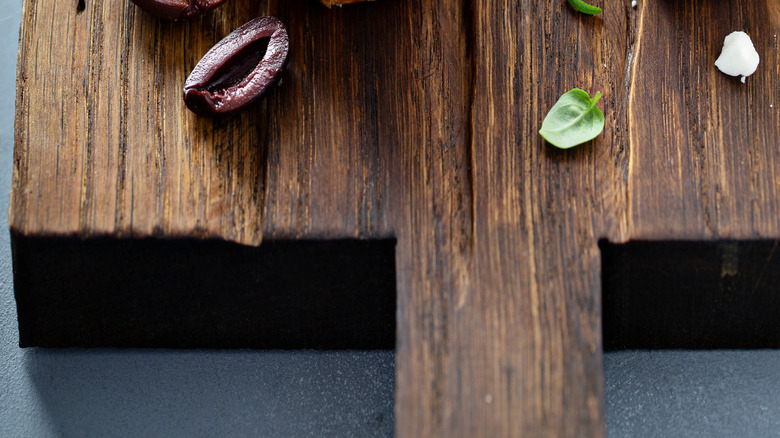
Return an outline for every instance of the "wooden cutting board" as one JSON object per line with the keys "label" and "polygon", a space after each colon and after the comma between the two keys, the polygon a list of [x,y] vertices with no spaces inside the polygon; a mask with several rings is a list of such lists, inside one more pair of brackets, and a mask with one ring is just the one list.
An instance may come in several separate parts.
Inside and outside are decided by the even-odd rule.
{"label": "wooden cutting board", "polygon": [[[576,12],[565,1],[497,0],[384,0],[329,10],[313,0],[230,1],[212,14],[186,23],[161,22],[143,13],[126,0],[24,0],[19,61],[14,169],[10,217],[22,345],[145,345],[144,338],[121,339],[139,329],[154,337],[156,325],[120,323],[122,312],[167,314],[189,299],[186,313],[239,315],[205,331],[231,334],[231,326],[252,327],[251,316],[197,297],[209,287],[230,284],[220,299],[236,305],[262,269],[303,272],[299,286],[321,282],[345,269],[358,279],[338,291],[383,279],[360,294],[391,282],[396,360],[396,433],[400,436],[604,436],[601,318],[602,256],[597,242],[613,249],[628,241],[681,241],[714,244],[714,288],[724,288],[748,266],[743,283],[776,293],[780,231],[780,3],[772,1],[654,1],[602,0],[603,13],[593,18]],[[188,112],[180,99],[184,79],[208,48],[251,17],[278,15],[290,32],[291,57],[281,85],[250,111],[230,119],[201,118]],[[597,139],[567,152],[554,149],[537,135],[542,119],[559,96],[573,87],[601,93],[607,128]],[[736,29],[749,33],[762,59],[757,71],[744,85],[713,67],[725,36]],[[636,271],[677,254],[684,272],[708,273],[687,263],[686,249],[660,247],[632,265]],[[332,254],[352,254],[363,250],[355,259],[311,275]],[[120,308],[119,315],[89,327],[94,309]],[[190,333],[170,317],[168,344]],[[298,243],[305,249],[257,254],[251,251]],[[138,291],[138,300],[114,298],[113,288]],[[379,335],[360,345],[361,349],[383,344]],[[608,250],[610,262],[632,259]],[[317,256],[306,245],[326,244]],[[139,312],[142,300],[158,303]],[[362,310],[389,308],[372,302]],[[309,301],[287,299],[305,309]],[[166,302],[166,289],[180,294]],[[114,334],[100,341],[101,329]],[[217,346],[232,346],[217,336]]]}

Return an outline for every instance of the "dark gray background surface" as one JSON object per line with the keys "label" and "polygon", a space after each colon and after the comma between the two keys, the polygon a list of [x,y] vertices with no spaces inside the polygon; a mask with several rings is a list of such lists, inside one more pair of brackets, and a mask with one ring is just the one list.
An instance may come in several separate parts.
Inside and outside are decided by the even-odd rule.
{"label": "dark gray background surface", "polygon": [[[266,437],[317,436],[391,436],[393,431],[394,355],[389,351],[359,352],[267,351],[76,350],[19,349],[13,290],[11,255],[7,225],[7,210],[12,168],[15,68],[22,0],[0,0],[0,437],[113,436],[262,436]],[[610,437],[730,436],[780,436],[780,351],[631,351],[605,354],[607,430]]]}

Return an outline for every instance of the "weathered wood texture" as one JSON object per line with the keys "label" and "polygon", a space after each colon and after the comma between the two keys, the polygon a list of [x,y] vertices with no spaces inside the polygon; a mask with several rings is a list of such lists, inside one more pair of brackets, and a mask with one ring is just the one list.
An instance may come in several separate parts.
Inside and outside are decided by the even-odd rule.
{"label": "weathered wood texture", "polygon": [[[778,49],[780,34],[780,4],[776,2],[714,2],[696,0],[647,2],[639,28],[639,44],[635,54],[636,64],[633,70],[629,124],[631,135],[628,179],[631,238],[655,239],[662,238],[708,239],[715,238],[776,238],[780,236],[780,64]],[[758,70],[742,84],[738,79],[721,74],[713,65],[721,50],[724,37],[734,30],[743,30],[750,35],[761,58]]]}
{"label": "weathered wood texture", "polygon": [[[594,18],[577,13],[562,1],[498,0],[385,0],[330,10],[310,0],[231,1],[213,14],[188,23],[159,23],[123,0],[89,1],[81,13],[73,2],[25,0],[19,60],[15,163],[9,223],[15,240],[25,236],[214,238],[256,246],[264,239],[397,237],[396,433],[400,436],[599,436],[604,435],[600,321],[600,264],[597,240],[655,239],[780,238],[780,130],[779,8],[776,2],[641,1],[635,10],[625,0],[603,0],[604,13]],[[180,100],[183,81],[200,56],[222,36],[257,14],[279,15],[290,31],[291,57],[282,85],[251,111],[231,119],[211,120],[189,114]],[[561,93],[575,87],[604,93],[601,105],[608,119],[604,133],[594,141],[564,153],[550,147],[536,133],[543,117]],[[746,85],[717,72],[713,64],[725,34],[738,28],[750,32],[763,61]]]}

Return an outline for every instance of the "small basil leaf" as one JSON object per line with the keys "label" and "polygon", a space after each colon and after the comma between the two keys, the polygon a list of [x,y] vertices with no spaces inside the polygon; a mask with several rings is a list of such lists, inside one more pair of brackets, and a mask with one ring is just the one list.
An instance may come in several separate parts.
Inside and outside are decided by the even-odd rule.
{"label": "small basil leaf", "polygon": [[598,7],[588,4],[581,0],[568,0],[569,3],[577,10],[582,13],[590,15],[595,15],[601,13],[602,9]]}
{"label": "small basil leaf", "polygon": [[605,124],[605,119],[603,114],[596,104],[602,95],[598,91],[592,100],[584,90],[575,88],[561,96],[546,116],[539,131],[540,135],[557,148],[567,149],[593,139],[601,133]]}

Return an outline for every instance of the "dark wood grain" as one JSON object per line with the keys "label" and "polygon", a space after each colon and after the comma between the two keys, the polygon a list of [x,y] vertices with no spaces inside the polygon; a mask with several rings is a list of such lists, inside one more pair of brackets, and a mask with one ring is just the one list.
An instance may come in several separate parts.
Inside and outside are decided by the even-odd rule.
{"label": "dark wood grain", "polygon": [[[400,436],[604,436],[599,238],[619,244],[631,240],[780,239],[780,75],[777,37],[780,32],[780,7],[770,2],[640,1],[636,9],[625,1],[603,0],[604,13],[594,18],[577,13],[564,2],[379,0],[330,10],[313,1],[230,2],[210,15],[183,24],[152,19],[126,1],[87,2],[83,13],[73,4],[25,0],[18,72],[15,164],[9,217],[16,265],[45,271],[54,282],[63,267],[21,249],[32,238],[41,252],[63,241],[154,239],[164,253],[165,242],[212,240],[255,246],[288,240],[396,239],[396,433]],[[287,25],[291,42],[290,60],[280,86],[249,111],[231,119],[211,119],[192,116],[181,103],[181,87],[189,71],[208,48],[238,25],[259,14],[275,14]],[[545,114],[562,93],[574,87],[601,93],[607,128],[599,138],[567,152],[551,148],[536,133]],[[763,60],[745,85],[718,72],[713,65],[725,35],[739,28],[750,33]],[[46,292],[17,277],[16,296],[46,300]]]}
{"label": "dark wood grain", "polygon": [[186,24],[157,21],[125,1],[88,2],[84,12],[78,12],[73,2],[33,1],[24,4],[18,73],[17,128],[14,175],[9,223],[14,232],[30,235],[47,234],[90,236],[106,235],[136,237],[163,236],[218,237],[249,244],[260,243],[262,215],[261,167],[255,118],[249,114],[222,122],[196,117],[180,104],[184,80],[205,51],[230,31],[261,11],[247,2],[235,2],[217,13]]}
{"label": "dark wood grain", "polygon": [[[617,234],[625,220],[625,98],[623,76],[631,43],[625,31],[630,20],[621,7],[595,19],[554,3],[480,1],[474,6],[476,37],[472,152],[476,218],[471,281],[457,306],[461,318],[456,338],[463,349],[457,360],[472,372],[461,383],[464,393],[475,397],[457,399],[460,414],[451,432],[467,430],[466,435],[502,436],[522,432],[530,436],[603,436],[599,285],[598,236]],[[604,92],[608,128],[599,139],[569,152],[554,150],[537,135],[542,119],[561,93],[575,87]],[[494,415],[504,420],[485,424],[484,419]],[[494,403],[483,400],[490,393]]]}
{"label": "dark wood grain", "polygon": [[[777,238],[780,234],[780,83],[778,48],[780,29],[780,4],[769,2],[711,2],[696,0],[683,2],[647,2],[640,26],[641,35],[631,82],[631,148],[629,170],[630,237],[636,239]],[[721,74],[713,65],[721,50],[724,37],[736,29],[749,33],[761,58],[758,70],[742,84],[739,79]]]}

